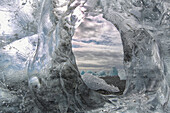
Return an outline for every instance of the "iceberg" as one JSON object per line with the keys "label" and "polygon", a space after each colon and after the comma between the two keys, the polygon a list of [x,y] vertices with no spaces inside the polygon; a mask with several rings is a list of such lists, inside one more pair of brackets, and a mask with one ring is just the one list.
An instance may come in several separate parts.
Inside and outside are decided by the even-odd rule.
{"label": "iceberg", "polygon": [[110,76],[118,76],[118,71],[116,67],[112,67],[112,70],[110,72]]}
{"label": "iceberg", "polygon": [[112,85],[107,84],[104,80],[98,77],[87,73],[87,74],[82,75],[82,77],[81,77],[85,83],[90,89],[98,91],[96,90],[103,90],[114,93],[115,92],[119,92],[119,91],[118,87],[116,87]]}
{"label": "iceberg", "polygon": [[100,76],[106,76],[106,75],[105,71],[101,71],[97,74]]}
{"label": "iceberg", "polygon": [[86,73],[86,72],[82,70],[80,74],[83,75]]}
{"label": "iceberg", "polygon": [[[0,112],[5,113],[9,112],[30,113],[71,113],[78,112],[101,113],[106,112],[111,113],[115,112],[136,113],[155,112],[166,113],[170,112],[168,103],[169,101],[169,82],[170,78],[169,74],[170,66],[169,41],[170,31],[170,2],[167,0],[162,1],[158,0],[84,0],[31,0],[27,1],[11,0],[6,1],[2,0],[0,3],[0,14],[5,15],[1,18],[4,23],[1,23],[0,32],[0,106]],[[123,45],[124,53],[124,65],[126,80],[126,88],[123,95],[119,96],[112,95],[110,96],[105,96],[95,92],[91,85],[89,86],[83,81],[82,77],[89,77],[93,76],[89,74],[81,76],[76,63],[71,42],[76,28],[88,14],[93,16],[102,14],[105,19],[109,21],[117,28],[120,33]],[[94,88],[106,86],[102,85]],[[112,88],[108,88],[108,90],[112,90]],[[95,85],[97,80],[94,80]],[[101,83],[105,84],[102,80]]]}

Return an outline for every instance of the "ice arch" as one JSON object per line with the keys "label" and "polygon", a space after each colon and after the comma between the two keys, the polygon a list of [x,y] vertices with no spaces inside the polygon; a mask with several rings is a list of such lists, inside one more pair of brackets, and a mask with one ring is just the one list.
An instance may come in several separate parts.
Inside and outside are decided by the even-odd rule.
{"label": "ice arch", "polygon": [[[116,98],[118,102],[111,102],[110,108],[108,111],[112,112],[116,111],[121,112],[163,112],[164,109],[168,101],[169,95],[169,87],[165,79],[168,73],[165,69],[164,61],[169,61],[168,54],[169,43],[164,41],[169,39],[169,6],[169,1],[149,0],[116,0],[118,1],[110,0],[95,0],[91,1],[85,0],[44,0],[42,3],[41,13],[38,33],[38,42],[34,57],[31,57],[28,67],[28,79],[24,77],[22,82],[18,81],[22,86],[22,88],[16,84],[9,84],[8,86],[2,85],[1,90],[1,100],[0,108],[1,112],[31,112],[35,113],[42,112],[46,113],[47,112],[51,113],[58,112],[64,113],[78,111],[86,111],[102,106],[106,102],[110,103],[107,99],[95,92],[87,88],[80,77],[71,47],[71,39],[73,35],[75,26],[78,26],[84,16],[81,16],[89,12],[93,14],[103,13],[104,18],[112,22],[119,30],[123,42],[124,50],[124,62],[127,78],[127,87],[125,92],[125,96],[120,99]],[[23,68],[25,68],[21,62],[11,62],[12,56],[10,57],[4,57],[1,61],[5,60],[9,64],[5,64],[6,70],[2,65],[1,74],[6,76],[16,74],[17,66],[22,64]],[[73,13],[80,8],[80,17]],[[166,50],[161,50],[160,46]],[[11,71],[8,73],[3,71]],[[161,37],[160,42],[158,39]]]}
{"label": "ice arch", "polygon": [[[158,25],[156,24],[159,23],[160,19],[164,13],[162,10],[163,5],[168,2],[150,1],[129,1],[124,0],[120,1],[109,1],[103,0],[99,1],[95,0],[86,2],[82,1],[53,1],[54,12],[50,16],[51,24],[57,26],[53,31],[53,40],[57,42],[51,47],[54,52],[52,57],[46,56],[53,59],[51,61],[50,74],[46,77],[44,77],[45,80],[49,78],[49,82],[53,81],[48,76],[54,76],[58,75],[60,85],[59,90],[65,90],[61,94],[66,96],[62,97],[64,104],[62,104],[62,111],[67,111],[68,107],[70,101],[74,103],[78,100],[80,105],[82,106],[86,105],[90,102],[96,105],[103,101],[100,96],[98,97],[93,95],[98,95],[93,92],[93,93],[89,90],[83,84],[79,75],[75,61],[74,56],[71,49],[71,38],[74,32],[74,26],[78,26],[78,25],[84,17],[78,16],[76,15],[77,7],[85,16],[89,11],[93,14],[103,13],[105,19],[106,19],[114,24],[120,32],[123,43],[124,51],[124,62],[127,78],[127,83],[126,88],[125,95],[146,95],[142,97],[143,104],[141,108],[133,108],[135,109],[145,111],[145,110],[152,111],[161,111],[168,100],[169,96],[169,88],[165,79],[166,72],[164,68],[164,63],[163,58],[160,53],[160,47],[156,39],[156,35],[152,35],[158,30],[151,28]],[[41,91],[33,91],[37,97],[38,100],[44,100],[40,103],[44,104],[49,102],[50,97],[45,97],[41,96],[41,93],[46,91],[49,88],[42,87]],[[43,24],[48,20],[46,20],[48,16],[45,18],[43,13],[40,28],[41,30],[48,29]],[[33,63],[31,70],[35,70],[39,66],[37,63]],[[42,31],[43,34],[41,34],[42,38],[46,39],[48,32]],[[81,109],[76,103],[69,109],[75,110],[75,108]],[[36,57],[41,58],[43,53],[44,52],[40,52]],[[50,2],[45,1],[44,10]],[[76,92],[81,95],[76,95],[76,98],[71,98]],[[75,83],[75,86],[69,87],[72,83]],[[79,89],[80,85],[84,89],[83,91]],[[143,101],[146,96],[149,100]],[[89,95],[86,97],[84,90]],[[144,103],[149,106],[144,108]],[[83,98],[87,98],[82,103]],[[141,101],[141,99],[137,99],[137,101]],[[55,105],[55,101],[51,106]],[[68,74],[69,69],[69,72],[74,74]],[[89,101],[89,98],[94,99]],[[49,14],[50,12],[46,13]]]}

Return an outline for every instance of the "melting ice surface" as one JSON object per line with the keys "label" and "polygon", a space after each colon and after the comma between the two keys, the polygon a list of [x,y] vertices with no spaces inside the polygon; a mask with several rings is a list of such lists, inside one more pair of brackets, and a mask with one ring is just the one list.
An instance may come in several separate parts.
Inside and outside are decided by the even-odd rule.
{"label": "melting ice surface", "polygon": [[[0,2],[0,13],[2,13],[4,23],[1,23],[0,34],[1,47],[0,51],[0,112],[5,113],[13,112],[26,113],[72,113],[82,111],[92,113],[101,113],[106,112],[111,113],[115,112],[136,113],[153,113],[157,112],[161,113],[170,112],[168,100],[169,100],[169,84],[166,82],[170,80],[169,74],[170,64],[169,44],[170,30],[170,4],[169,0],[159,1],[161,0],[107,0],[74,0],[70,1],[64,0],[26,0],[28,1],[10,0],[6,1],[2,0]],[[112,95],[110,96],[104,96],[88,88],[82,79],[78,70],[72,50],[71,40],[75,29],[81,22],[89,13],[93,15],[103,14],[103,17],[115,25],[120,32],[124,50],[124,65],[126,76],[126,88],[123,96],[119,96]],[[6,21],[7,17],[11,20]]]}

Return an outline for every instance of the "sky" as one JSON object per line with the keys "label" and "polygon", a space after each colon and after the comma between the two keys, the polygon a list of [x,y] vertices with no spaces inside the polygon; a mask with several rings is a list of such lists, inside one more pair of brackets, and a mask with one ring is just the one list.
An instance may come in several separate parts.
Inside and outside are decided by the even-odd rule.
{"label": "sky", "polygon": [[113,67],[115,66],[116,68],[121,69],[123,68],[123,50],[122,43],[119,32],[117,30],[114,26],[113,24],[102,18],[102,15],[100,15],[95,17],[89,16],[86,18],[84,20],[76,30],[72,41],[73,51],[75,55],[79,70],[91,70],[95,71],[104,70],[109,70]]}

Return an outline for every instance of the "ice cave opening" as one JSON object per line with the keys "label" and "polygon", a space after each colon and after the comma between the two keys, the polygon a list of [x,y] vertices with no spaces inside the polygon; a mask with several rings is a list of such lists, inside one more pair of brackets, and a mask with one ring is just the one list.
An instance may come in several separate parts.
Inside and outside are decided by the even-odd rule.
{"label": "ice cave opening", "polygon": [[[106,112],[111,113],[115,112],[122,113],[122,112],[129,113],[153,113],[157,112],[162,113],[170,112],[169,95],[169,85],[168,80],[170,80],[169,73],[170,64],[169,61],[170,56],[169,52],[170,20],[170,4],[168,0],[94,0],[28,0],[24,1],[16,0],[10,0],[6,1],[2,0],[0,3],[0,13],[3,15],[0,30],[0,95],[0,112],[5,113],[75,113],[79,112],[96,113],[101,113]],[[126,87],[123,95],[104,95],[91,89],[96,88],[96,84],[106,84],[101,86],[112,91],[118,91],[119,89],[113,86],[108,86],[103,80],[95,78],[96,77],[87,76],[87,82],[94,83],[89,86],[85,83],[81,77],[72,48],[81,46],[83,45],[72,45],[72,40],[75,41],[73,37],[75,29],[87,14],[97,15],[102,14],[104,19],[112,23],[118,30],[122,41],[124,57],[123,59],[126,79]],[[101,81],[97,83],[96,81]]]}
{"label": "ice cave opening", "polygon": [[[88,86],[92,88],[91,86],[94,81],[89,82],[92,79],[87,79],[90,78],[91,75],[102,78],[103,79],[109,84],[114,86],[119,87],[120,91],[118,94],[123,94],[123,92],[125,88],[125,74],[123,66],[123,48],[122,43],[119,32],[113,24],[108,21],[104,19],[102,14],[95,16],[88,15],[90,16],[85,17],[79,26],[75,30],[74,37],[73,35],[72,42],[72,47],[76,60],[77,65],[82,78],[87,85]],[[98,85],[92,89],[95,90],[96,87],[98,91],[101,90],[105,93],[109,93],[109,91],[106,91],[106,87],[104,87],[104,84],[101,84],[97,83],[97,80],[95,80]],[[113,89],[110,93],[116,94]]]}

